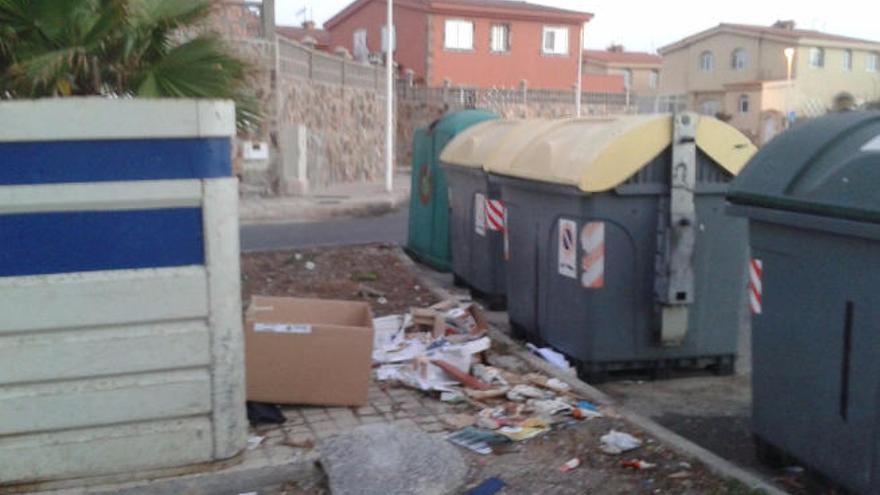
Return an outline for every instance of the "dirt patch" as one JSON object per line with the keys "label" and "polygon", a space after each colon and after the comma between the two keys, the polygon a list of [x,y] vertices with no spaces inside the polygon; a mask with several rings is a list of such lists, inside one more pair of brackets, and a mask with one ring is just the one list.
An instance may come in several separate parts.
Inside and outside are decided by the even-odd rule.
{"label": "dirt patch", "polygon": [[363,301],[370,303],[376,316],[402,313],[414,306],[420,307],[435,304],[439,300],[416,278],[398,257],[393,246],[381,244],[308,249],[248,254],[243,255],[241,259],[243,300],[246,305],[252,295],[282,296]]}
{"label": "dirt patch", "polygon": [[[710,473],[696,461],[681,456],[646,436],[623,421],[604,418],[579,423],[575,426],[553,432],[543,437],[517,444],[494,455],[478,457],[470,454],[474,471],[469,487],[475,486],[487,478],[495,476],[503,480],[507,486],[505,494],[522,493],[582,494],[587,493],[616,494],[653,493],[687,494],[746,494],[754,492],[739,483],[720,479]],[[638,449],[619,456],[607,455],[600,450],[600,437],[612,429],[631,433],[646,442]],[[656,465],[650,469],[636,470],[623,466],[624,461],[643,461]],[[567,473],[559,471],[562,464],[575,457],[581,460],[581,466]]]}

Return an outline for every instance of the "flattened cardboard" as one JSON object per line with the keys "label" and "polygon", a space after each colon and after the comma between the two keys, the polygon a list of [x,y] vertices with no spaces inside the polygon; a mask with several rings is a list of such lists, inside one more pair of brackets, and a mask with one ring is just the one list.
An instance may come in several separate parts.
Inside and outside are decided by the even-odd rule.
{"label": "flattened cardboard", "polygon": [[245,330],[245,347],[247,394],[247,400],[272,403],[341,406],[361,406],[367,403],[372,362],[371,358],[374,334],[372,313],[368,304],[360,302],[254,296],[246,313]]}

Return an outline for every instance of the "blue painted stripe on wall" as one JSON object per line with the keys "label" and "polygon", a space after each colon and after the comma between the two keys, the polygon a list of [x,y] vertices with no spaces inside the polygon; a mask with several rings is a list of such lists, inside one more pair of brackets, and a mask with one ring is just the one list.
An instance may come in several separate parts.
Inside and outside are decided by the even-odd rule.
{"label": "blue painted stripe on wall", "polygon": [[160,139],[0,143],[0,185],[14,185],[60,183],[213,178],[231,176],[231,141],[227,138],[211,138],[207,139]]}
{"label": "blue painted stripe on wall", "polygon": [[108,270],[171,267],[204,264],[204,246],[201,208],[170,208],[149,210],[66,212],[0,215],[0,276],[20,276]]}

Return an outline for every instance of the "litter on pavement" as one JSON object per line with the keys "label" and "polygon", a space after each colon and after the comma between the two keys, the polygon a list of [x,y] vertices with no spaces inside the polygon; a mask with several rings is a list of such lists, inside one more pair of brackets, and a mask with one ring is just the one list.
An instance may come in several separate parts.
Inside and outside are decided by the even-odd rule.
{"label": "litter on pavement", "polygon": [[540,348],[531,343],[527,343],[526,346],[530,351],[546,360],[551,364],[567,372],[572,372],[574,371],[564,355],[548,347]]}
{"label": "litter on pavement", "polygon": [[650,469],[656,467],[656,464],[651,463],[641,460],[636,459],[634,460],[627,460],[621,461],[621,467],[637,470],[641,470]]}
{"label": "litter on pavement", "polygon": [[493,477],[484,481],[478,486],[467,492],[467,495],[492,495],[502,490],[505,486],[504,481],[497,477]]}
{"label": "litter on pavement", "polygon": [[560,471],[564,473],[569,472],[575,469],[581,465],[581,462],[579,458],[572,458],[561,466],[560,467]]}
{"label": "litter on pavement", "polygon": [[[478,412],[468,417],[449,417],[446,423],[458,430],[447,436],[447,441],[481,454],[490,454],[494,446],[502,443],[526,441],[577,420],[585,420],[603,416],[597,407],[579,398],[564,381],[537,373],[520,374],[487,364],[485,354],[493,345],[487,334],[488,325],[480,307],[469,301],[447,300],[427,308],[412,308],[408,314],[386,316],[374,320],[375,335],[373,357],[377,381],[394,382],[429,394],[445,402],[471,404]],[[556,364],[568,364],[564,357],[551,349],[538,349],[537,353],[548,356]]]}
{"label": "litter on pavement", "polygon": [[639,448],[642,444],[642,441],[624,432],[619,432],[615,430],[611,430],[610,432],[600,438],[602,444],[601,448],[604,452],[612,455],[616,455]]}

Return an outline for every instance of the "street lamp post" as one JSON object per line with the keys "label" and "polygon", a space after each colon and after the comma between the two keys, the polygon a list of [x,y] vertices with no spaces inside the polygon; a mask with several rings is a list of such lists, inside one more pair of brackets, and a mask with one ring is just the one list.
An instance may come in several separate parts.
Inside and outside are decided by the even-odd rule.
{"label": "street lamp post", "polygon": [[393,69],[393,59],[395,36],[393,29],[393,0],[387,0],[386,54],[386,116],[385,163],[386,168],[385,173],[385,187],[388,192],[393,191],[394,168],[393,159],[394,155],[393,151],[394,141],[394,97],[393,90],[394,86]]}
{"label": "street lamp post", "polygon": [[786,93],[785,126],[787,129],[790,125],[790,119],[792,92],[792,76],[793,58],[796,50],[792,47],[788,47],[783,50],[787,61],[787,88]]}
{"label": "street lamp post", "polygon": [[584,33],[584,24],[582,23],[580,27],[579,35],[577,76],[576,83],[576,116],[581,118],[582,110],[582,97],[583,87],[582,89],[583,71]]}

